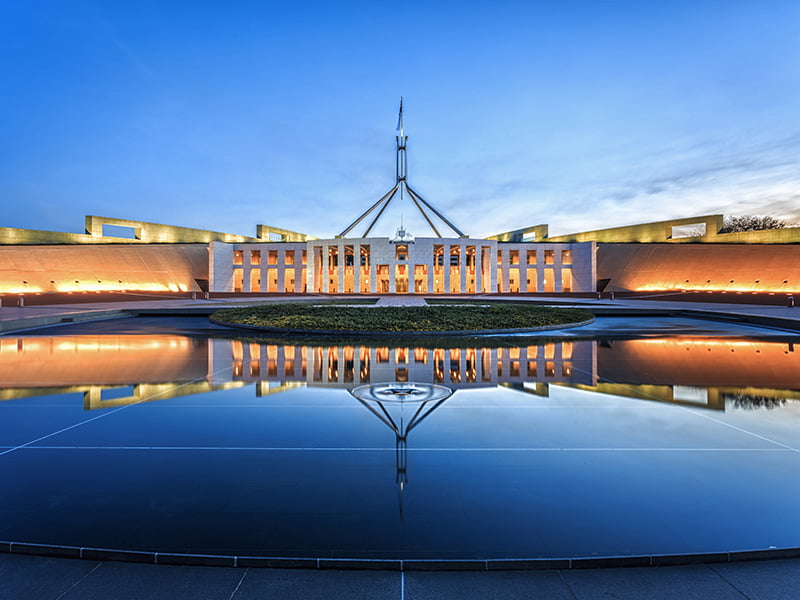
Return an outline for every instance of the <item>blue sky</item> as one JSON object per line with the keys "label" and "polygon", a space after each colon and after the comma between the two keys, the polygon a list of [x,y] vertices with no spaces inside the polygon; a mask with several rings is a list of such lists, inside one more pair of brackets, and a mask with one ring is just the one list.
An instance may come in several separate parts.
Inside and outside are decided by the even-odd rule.
{"label": "blue sky", "polygon": [[[93,214],[252,234],[258,222],[326,237],[336,234],[394,184],[394,127],[399,97],[404,95],[410,184],[474,238],[545,222],[553,234],[708,213],[769,214],[800,222],[800,4],[796,0],[740,1],[378,2],[44,2],[33,0],[0,4],[0,199],[3,208],[0,226],[81,231],[83,214]],[[405,200],[388,211],[377,233],[393,233],[402,214],[411,233],[429,235]]]}

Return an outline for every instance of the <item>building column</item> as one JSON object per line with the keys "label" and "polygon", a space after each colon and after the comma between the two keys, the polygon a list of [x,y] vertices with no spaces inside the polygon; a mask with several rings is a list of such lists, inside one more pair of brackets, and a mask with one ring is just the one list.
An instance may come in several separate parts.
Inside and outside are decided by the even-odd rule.
{"label": "building column", "polygon": [[353,273],[353,293],[360,294],[361,292],[361,272],[362,268],[360,263],[361,259],[360,251],[360,247],[358,244],[354,244]]}
{"label": "building column", "polygon": [[459,288],[459,293],[462,294],[466,293],[467,287],[466,283],[468,275],[466,248],[466,244],[460,241],[459,246],[459,273],[460,277]]}
{"label": "building column", "polygon": [[489,282],[487,287],[488,293],[494,293],[496,289],[498,273],[496,255],[497,250],[496,245],[487,247],[487,271]]}
{"label": "building column", "polygon": [[519,251],[519,287],[520,293],[528,293],[527,275],[528,271],[527,258],[527,248],[521,247]]}
{"label": "building column", "polygon": [[280,294],[285,292],[285,271],[286,267],[285,262],[285,250],[280,250],[279,252],[277,270],[277,290]]}
{"label": "building column", "polygon": [[503,248],[501,266],[499,275],[500,277],[500,293],[509,293],[509,281],[510,259],[510,250]]}
{"label": "building column", "polygon": [[537,249],[536,276],[537,276],[537,292],[544,292],[544,272],[545,260],[544,256],[545,252],[544,248],[540,249]]}
{"label": "building column", "polygon": [[345,263],[344,244],[340,243],[336,245],[337,249],[337,293],[340,294],[344,293],[345,281]]}
{"label": "building column", "polygon": [[443,293],[448,294],[450,293],[450,271],[451,267],[450,262],[450,251],[449,244],[444,244],[443,257]]}
{"label": "building column", "polygon": [[[313,293],[315,290],[316,257],[313,245],[308,241],[306,244],[306,263],[305,282],[306,288],[309,293]],[[302,255],[300,260],[302,266]],[[299,291],[303,291],[301,287]]]}
{"label": "building column", "polygon": [[325,279],[322,283],[322,291],[327,294],[331,293],[331,244],[325,244],[322,248],[322,274]]}
{"label": "building column", "polygon": [[557,250],[554,254],[554,263],[553,267],[554,277],[554,289],[555,293],[563,293],[562,284],[562,271],[561,250]]}
{"label": "building column", "polygon": [[483,249],[481,245],[476,245],[475,256],[475,274],[474,278],[475,282],[474,286],[476,295],[482,293],[483,273],[482,274],[483,267],[483,262],[482,258],[483,254]]}

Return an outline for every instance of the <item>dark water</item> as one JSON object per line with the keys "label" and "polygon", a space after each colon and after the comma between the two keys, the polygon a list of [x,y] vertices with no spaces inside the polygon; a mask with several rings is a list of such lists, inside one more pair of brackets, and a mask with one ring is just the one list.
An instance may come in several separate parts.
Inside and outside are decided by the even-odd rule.
{"label": "dark water", "polygon": [[[262,344],[217,338],[199,322],[150,319],[46,331],[34,336],[0,339],[0,539],[38,543],[198,553],[326,557],[458,558],[547,557],[722,551],[800,546],[800,351],[786,334],[689,322],[627,323],[630,339],[611,339],[607,332],[621,329],[601,320],[590,330],[591,339],[533,340],[461,347],[363,346],[355,341],[318,347],[296,343]],[[361,402],[348,391],[359,384],[392,381],[439,383],[456,391],[442,403]]]}

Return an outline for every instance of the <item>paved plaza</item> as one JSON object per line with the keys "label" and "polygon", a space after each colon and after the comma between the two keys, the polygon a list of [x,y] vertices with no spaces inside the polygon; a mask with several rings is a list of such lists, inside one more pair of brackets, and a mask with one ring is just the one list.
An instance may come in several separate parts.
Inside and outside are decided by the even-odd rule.
{"label": "paved plaza", "polygon": [[596,600],[613,598],[625,600],[739,600],[795,600],[800,597],[800,560],[780,560],[671,567],[491,572],[409,572],[259,569],[133,564],[6,554],[0,554],[0,600],[122,600],[164,599],[177,600],[220,600],[293,599],[414,600],[430,599],[485,600],[491,599]]}

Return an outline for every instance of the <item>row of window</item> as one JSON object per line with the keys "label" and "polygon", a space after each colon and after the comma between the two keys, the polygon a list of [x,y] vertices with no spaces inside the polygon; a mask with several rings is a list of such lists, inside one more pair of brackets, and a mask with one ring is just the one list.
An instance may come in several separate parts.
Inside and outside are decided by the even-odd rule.
{"label": "row of window", "polygon": [[[444,245],[434,245],[434,264],[438,266],[444,266]],[[466,246],[466,265],[473,268],[476,263],[476,246]],[[330,247],[328,254],[328,267],[334,267],[339,266],[338,251],[337,247]],[[262,265],[262,250],[249,250],[249,265]],[[460,259],[460,246],[450,246],[450,266],[458,266]],[[353,247],[349,246],[345,249],[344,266],[355,266],[355,257]],[[396,245],[396,260],[401,261],[408,260],[408,245]],[[519,265],[521,258],[521,250],[508,250],[509,265]],[[296,250],[286,250],[284,256],[284,265],[296,265]],[[525,251],[526,265],[537,265],[537,249]],[[278,250],[267,250],[267,265],[279,265]],[[369,266],[369,246],[362,246],[360,256],[360,266]],[[238,266],[244,264],[245,250],[234,250],[233,264]],[[561,264],[572,265],[572,250],[561,250]],[[544,250],[544,264],[555,264],[555,250]],[[502,264],[504,251],[498,248],[497,255],[497,265]],[[307,254],[304,249],[301,253],[301,265],[307,265]],[[322,252],[322,247],[318,247],[318,252]]]}
{"label": "row of window", "polygon": [[[520,250],[508,250],[509,265],[520,265]],[[568,249],[566,250],[561,250],[561,265],[572,265],[572,251]],[[537,265],[537,250],[526,250],[526,265]],[[544,264],[550,265],[555,264],[555,250],[544,250]],[[498,249],[497,254],[497,265],[502,264],[503,254],[504,250]]]}
{"label": "row of window", "polygon": [[[249,265],[258,265],[262,264],[262,250],[250,250],[249,253]],[[267,265],[278,265],[279,261],[278,250],[269,250],[267,253]],[[296,264],[296,251],[292,250],[285,250],[284,260],[284,264],[288,265],[292,265]],[[245,250],[234,250],[233,260],[233,264],[239,266],[244,264]],[[301,253],[301,260],[300,264],[307,265],[307,253],[304,249]]]}

